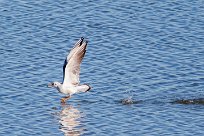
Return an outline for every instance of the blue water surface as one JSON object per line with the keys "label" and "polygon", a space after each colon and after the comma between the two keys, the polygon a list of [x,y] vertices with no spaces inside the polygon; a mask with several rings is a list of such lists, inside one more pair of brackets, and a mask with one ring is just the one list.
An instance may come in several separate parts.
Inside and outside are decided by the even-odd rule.
{"label": "blue water surface", "polygon": [[[142,0],[132,1],[128,0],[96,1],[86,0],[82,1],[46,0],[0,0],[0,8],[0,77],[0,135],[14,136],[65,135],[124,135],[156,135],[170,136],[175,135],[185,136],[196,135],[204,135],[204,103],[196,103],[184,104],[173,102],[177,100],[204,99],[204,0],[198,0],[169,0],[165,1],[155,0]],[[90,92],[75,95],[64,105],[60,104],[60,100],[64,95],[58,93],[55,89],[47,88],[48,83],[54,81],[62,81],[62,68],[65,57],[74,44],[82,35],[89,41],[86,55],[81,66],[81,74],[80,79],[81,83],[88,83],[93,87]],[[123,104],[122,99],[131,99],[133,104]]]}

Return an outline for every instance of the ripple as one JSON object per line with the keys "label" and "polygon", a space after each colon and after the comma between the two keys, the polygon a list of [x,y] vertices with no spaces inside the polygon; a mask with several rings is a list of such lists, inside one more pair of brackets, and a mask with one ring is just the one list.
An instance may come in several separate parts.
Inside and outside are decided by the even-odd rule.
{"label": "ripple", "polygon": [[[28,1],[0,1],[0,26],[0,56],[1,60],[0,69],[0,84],[1,88],[0,95],[0,135],[68,135],[190,135],[203,135],[203,102],[204,60],[204,39],[203,35],[204,9],[202,0],[192,1],[141,1],[129,1],[125,0],[119,1],[72,1],[66,2],[62,0],[38,1],[32,0]],[[81,72],[80,79],[81,83],[89,83],[93,88],[90,92],[75,95],[68,101],[68,105],[60,105],[60,99],[62,95],[55,90],[46,87],[47,83],[53,81],[62,81],[62,67],[67,52],[81,35],[89,40],[86,55],[81,66]]]}
{"label": "ripple", "polygon": [[176,104],[186,104],[184,105],[196,104],[203,105],[204,103],[204,98],[198,98],[196,99],[184,99],[176,100],[171,103]]}

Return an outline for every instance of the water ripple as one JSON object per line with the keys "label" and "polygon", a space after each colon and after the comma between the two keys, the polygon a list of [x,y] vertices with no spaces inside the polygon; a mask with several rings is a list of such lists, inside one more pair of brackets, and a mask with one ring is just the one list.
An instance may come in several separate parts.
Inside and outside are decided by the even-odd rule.
{"label": "water ripple", "polygon": [[[69,2],[61,0],[53,1],[0,1],[0,34],[0,56],[1,60],[0,69],[0,84],[1,88],[0,95],[0,135],[203,135],[203,101],[204,61],[204,38],[203,34],[204,10],[202,0],[192,1],[187,0],[165,1],[110,1],[75,1]],[[65,106],[60,104],[61,95],[55,90],[47,88],[47,83],[54,81],[62,81],[62,66],[67,53],[77,39],[82,36],[89,40],[88,50],[81,66],[81,83],[89,83],[93,88],[90,92],[73,96]]]}

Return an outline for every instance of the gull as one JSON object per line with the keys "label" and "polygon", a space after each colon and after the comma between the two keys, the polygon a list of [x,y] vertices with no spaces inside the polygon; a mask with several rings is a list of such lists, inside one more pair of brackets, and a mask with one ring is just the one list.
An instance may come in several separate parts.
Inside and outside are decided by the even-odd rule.
{"label": "gull", "polygon": [[86,92],[90,90],[92,88],[87,84],[80,84],[79,76],[80,72],[80,65],[84,56],[86,52],[86,48],[88,43],[88,41],[84,41],[84,39],[82,36],[75,44],[71,51],[70,52],[67,56],[64,62],[63,71],[63,81],[62,83],[58,82],[52,82],[48,84],[48,87],[52,87],[56,88],[59,92],[64,94],[68,96],[61,98],[61,103],[65,103],[73,94],[82,92]]}

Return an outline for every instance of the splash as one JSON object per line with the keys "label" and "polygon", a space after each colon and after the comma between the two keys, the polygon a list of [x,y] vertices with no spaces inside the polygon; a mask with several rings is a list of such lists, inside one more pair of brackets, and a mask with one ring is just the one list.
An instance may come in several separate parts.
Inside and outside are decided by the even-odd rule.
{"label": "splash", "polygon": [[137,102],[133,100],[133,96],[134,96],[133,92],[129,90],[130,91],[126,90],[125,91],[125,95],[126,95],[124,99],[121,100],[121,103],[125,105],[127,105],[137,103]]}
{"label": "splash", "polygon": [[126,105],[131,104],[135,103],[134,102],[132,98],[132,96],[127,97],[129,98],[125,98],[121,100],[122,104]]}

